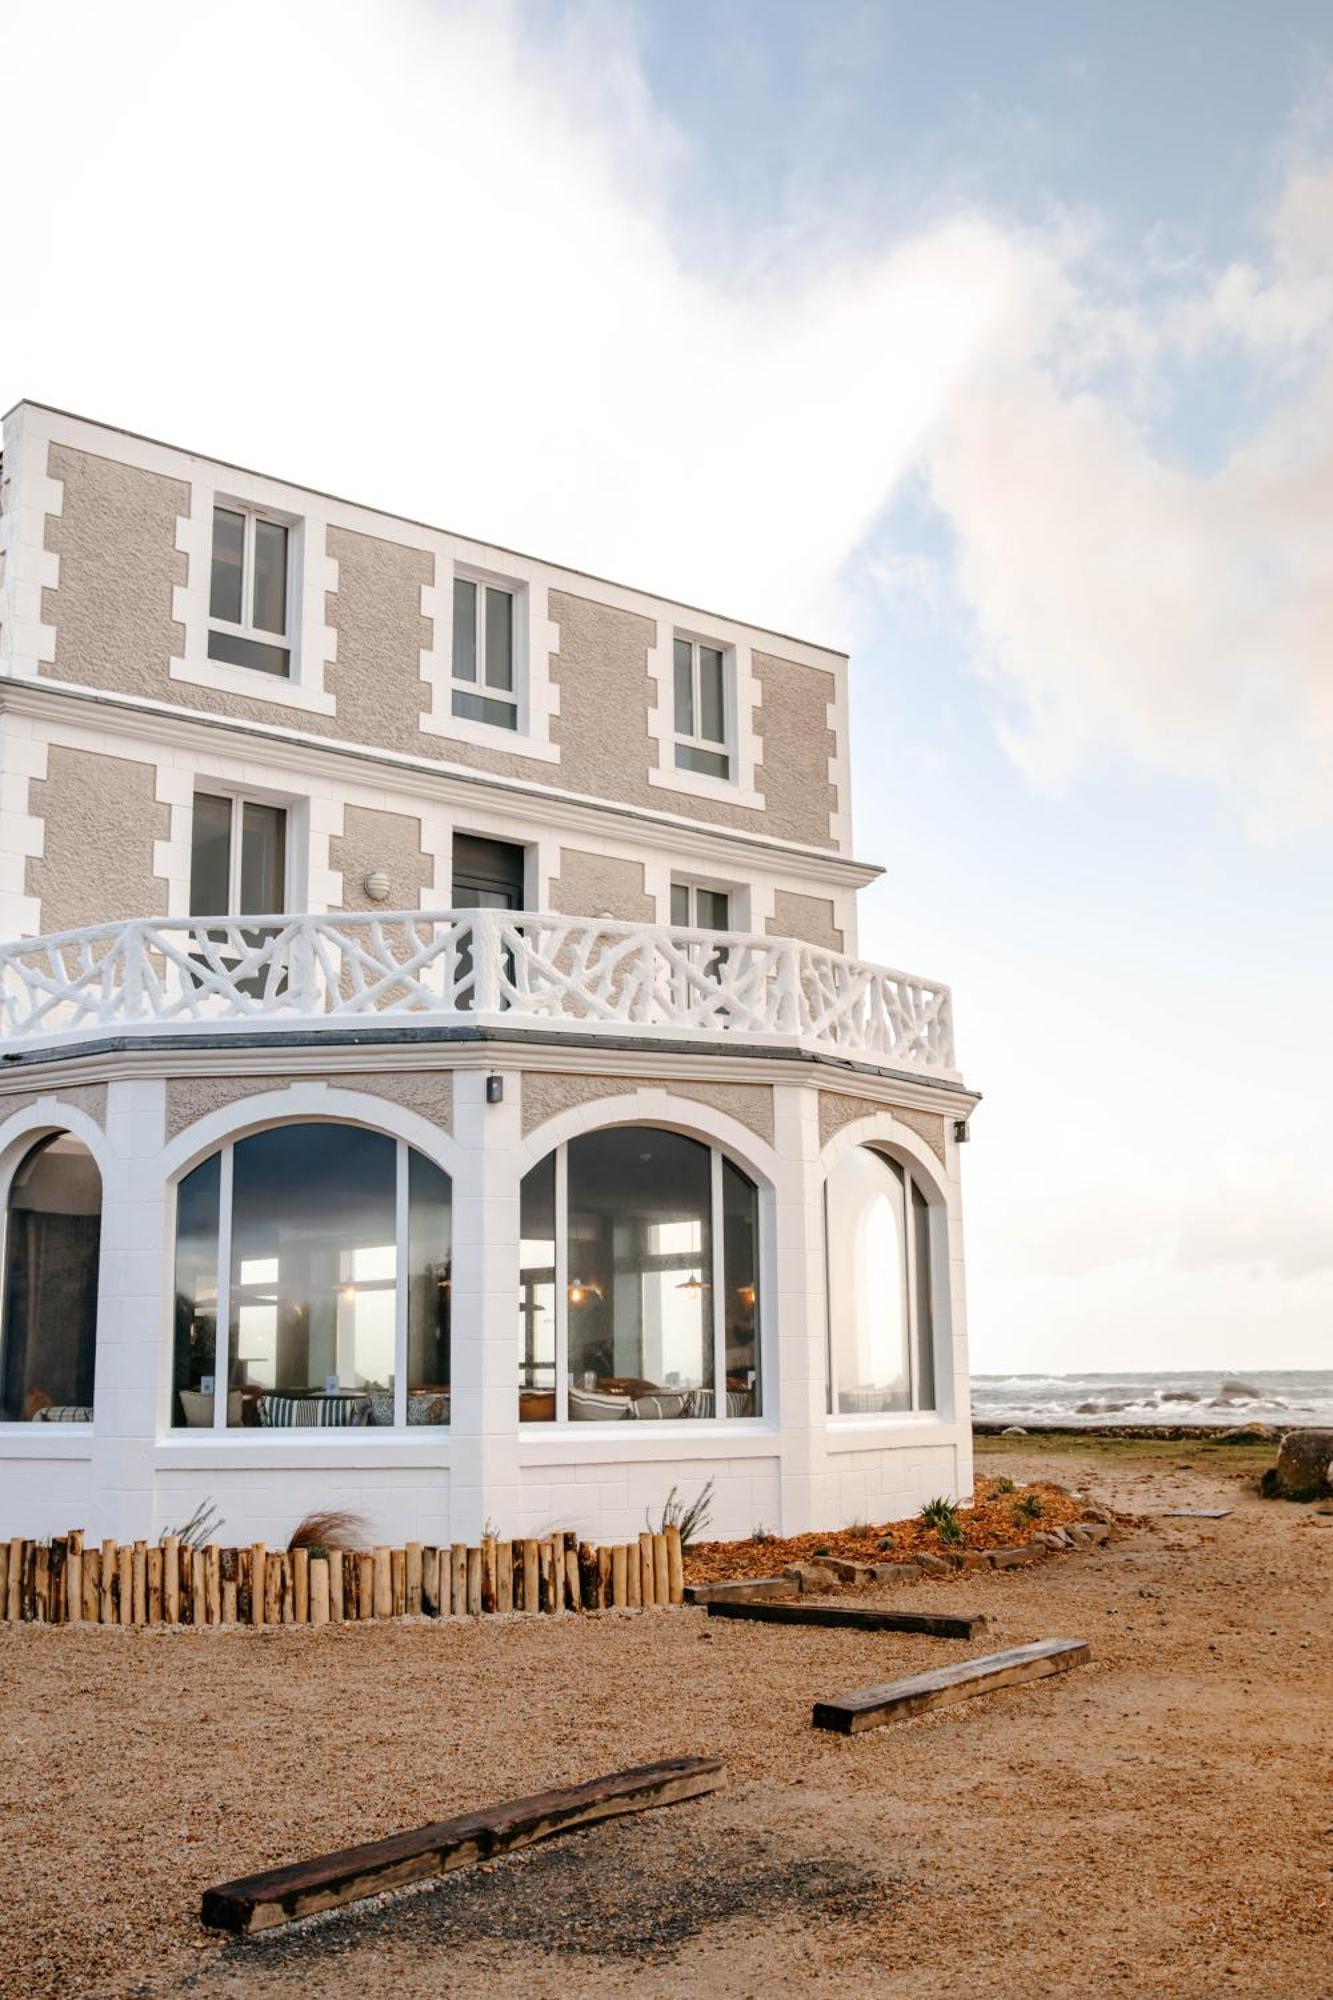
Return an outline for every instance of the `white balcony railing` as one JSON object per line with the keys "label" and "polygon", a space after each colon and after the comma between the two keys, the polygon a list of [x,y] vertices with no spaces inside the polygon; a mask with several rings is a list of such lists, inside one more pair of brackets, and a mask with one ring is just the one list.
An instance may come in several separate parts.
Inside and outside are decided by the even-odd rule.
{"label": "white balcony railing", "polygon": [[955,1075],[949,988],[787,939],[541,914],[469,911],[132,920],[0,946],[0,1051],[109,1035],[345,1028],[369,1024],[492,1027],[635,1037],[659,1036],[707,1044],[777,1044],[881,1065]]}

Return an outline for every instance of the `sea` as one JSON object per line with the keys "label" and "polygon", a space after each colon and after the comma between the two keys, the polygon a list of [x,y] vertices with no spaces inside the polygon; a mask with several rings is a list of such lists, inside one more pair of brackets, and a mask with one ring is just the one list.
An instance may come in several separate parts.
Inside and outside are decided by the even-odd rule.
{"label": "sea", "polygon": [[1333,1370],[1257,1371],[1233,1374],[1208,1371],[982,1375],[972,1377],[973,1418],[989,1422],[1095,1427],[1100,1424],[1241,1425],[1252,1421],[1292,1426],[1333,1424],[1333,1374]]}

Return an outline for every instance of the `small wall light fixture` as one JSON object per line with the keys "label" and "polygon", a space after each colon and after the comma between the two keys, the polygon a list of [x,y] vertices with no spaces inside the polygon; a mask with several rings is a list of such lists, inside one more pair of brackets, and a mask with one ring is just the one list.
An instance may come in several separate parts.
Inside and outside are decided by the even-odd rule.
{"label": "small wall light fixture", "polygon": [[504,1095],[504,1078],[502,1074],[494,1073],[487,1076],[485,1096],[487,1103],[493,1105],[502,1103]]}
{"label": "small wall light fixture", "polygon": [[968,1120],[955,1120],[953,1128],[954,1141],[958,1144],[968,1143],[970,1137]]}
{"label": "small wall light fixture", "polygon": [[381,903],[388,899],[391,887],[389,875],[382,869],[376,868],[366,873],[363,882],[363,888],[366,895],[372,902]]}

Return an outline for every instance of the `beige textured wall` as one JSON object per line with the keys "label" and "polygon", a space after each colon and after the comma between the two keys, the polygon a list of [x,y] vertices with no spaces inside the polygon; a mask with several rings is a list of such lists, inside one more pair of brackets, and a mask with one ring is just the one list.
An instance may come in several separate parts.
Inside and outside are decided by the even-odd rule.
{"label": "beige textured wall", "polygon": [[885,1112],[920,1137],[944,1164],[946,1160],[946,1121],[944,1116],[838,1093],[820,1091],[819,1097],[819,1126],[821,1147],[849,1124],[862,1118]]}
{"label": "beige textured wall", "polygon": [[832,846],[830,815],[838,809],[837,789],[829,780],[829,759],[835,754],[836,736],[828,726],[828,709],[837,691],[833,674],[756,651],[752,663],[763,692],[758,726],[762,735],[762,758],[755,781],[766,800],[765,828],[771,835],[816,846]]}
{"label": "beige textured wall", "polygon": [[159,698],[179,699],[169,677],[169,659],[184,652],[184,629],[172,619],[172,586],[186,582],[186,556],[175,549],[176,517],[189,512],[189,487],[185,483],[53,444],[48,453],[49,476],[63,481],[63,512],[46,517],[45,546],[59,556],[58,588],[43,591],[43,619],[56,627],[55,659],[40,670],[52,677]]}
{"label": "beige textured wall", "polygon": [[26,862],[26,893],[41,899],[40,930],[48,933],[125,918],[165,915],[167,907],[167,884],[153,873],[153,841],[170,836],[170,808],[155,799],[156,771],[151,765],[53,745],[48,752],[48,779],[31,782],[29,811],[44,821],[44,854]]}
{"label": "beige textured wall", "polygon": [[[319,1082],[333,1087],[379,1097],[416,1112],[446,1132],[452,1131],[452,1075],[451,1071],[392,1074],[334,1074],[300,1078],[301,1082]],[[166,1138],[170,1140],[194,1123],[213,1112],[253,1096],[283,1088],[284,1079],[279,1076],[173,1079],[167,1085]]]}
{"label": "beige textured wall", "polygon": [[327,621],[337,630],[336,661],[326,671],[326,686],[337,701],[336,734],[348,740],[379,745],[410,754],[422,754],[420,717],[431,705],[430,690],[421,676],[421,652],[432,644],[432,623],[421,614],[421,588],[434,580],[434,562],[428,553],[334,527],[328,530],[328,554],[338,560],[338,590],[327,595]]}
{"label": "beige textured wall", "polygon": [[522,1127],[525,1136],[554,1115],[583,1104],[630,1093],[639,1088],[668,1089],[674,1096],[705,1104],[736,1119],[771,1144],[774,1136],[773,1092],[770,1086],[725,1083],[709,1084],[662,1078],[612,1078],[525,1071],[523,1076]]}
{"label": "beige textured wall", "polygon": [[[68,1106],[78,1110],[104,1130],[106,1124],[107,1084],[64,1085],[55,1093],[58,1107]],[[48,1093],[29,1091],[0,1096],[0,1124],[20,1111],[29,1109]]]}
{"label": "beige textured wall", "polygon": [[838,952],[844,949],[843,932],[834,924],[834,903],[830,900],[779,889],[775,892],[773,913],[768,920],[767,931],[769,935],[797,939]]}
{"label": "beige textured wall", "polygon": [[[421,895],[434,881],[434,860],[422,851],[420,818],[347,805],[344,814],[344,833],[330,842],[330,866],[343,874],[342,908],[346,910],[412,910],[422,907]],[[389,896],[377,904],[366,895],[363,881],[368,872],[381,868],[390,879]]]}
{"label": "beige textured wall", "polygon": [[628,921],[655,921],[655,904],[645,891],[643,863],[567,847],[561,849],[559,876],[550,884],[550,907],[560,913],[585,916],[607,915]]}

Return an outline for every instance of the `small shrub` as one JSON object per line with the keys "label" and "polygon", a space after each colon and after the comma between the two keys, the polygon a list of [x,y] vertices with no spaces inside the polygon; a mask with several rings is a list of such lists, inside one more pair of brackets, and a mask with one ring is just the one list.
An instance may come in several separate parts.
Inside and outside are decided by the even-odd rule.
{"label": "small shrub", "polygon": [[955,1546],[964,1540],[964,1531],[958,1516],[956,1506],[946,1498],[938,1497],[927,1502],[921,1509],[919,1518],[923,1526],[934,1529],[942,1543]]}
{"label": "small shrub", "polygon": [[1014,1494],[1017,1490],[1015,1481],[1007,1475],[999,1476],[994,1482],[993,1487],[994,1496]]}
{"label": "small shrub", "polygon": [[764,1544],[774,1539],[772,1533],[762,1524],[758,1524],[751,1532],[751,1541],[756,1544]]}
{"label": "small shrub", "polygon": [[877,1546],[878,1550],[882,1552],[891,1551],[895,1546],[893,1538],[891,1534],[886,1534],[878,1539]]}
{"label": "small shrub", "polygon": [[1026,1492],[1013,1505],[1012,1514],[1015,1521],[1040,1519],[1045,1511],[1044,1503],[1040,1495],[1034,1492]]}
{"label": "small shrub", "polygon": [[711,1502],[715,1482],[710,1478],[693,1501],[687,1504],[678,1497],[678,1489],[673,1485],[664,1504],[659,1524],[655,1529],[649,1513],[645,1511],[645,1521],[650,1532],[664,1533],[668,1527],[674,1526],[679,1528],[682,1550],[686,1550],[701,1537],[711,1517]]}
{"label": "small shrub", "polygon": [[851,1536],[868,1536],[871,1532],[871,1524],[867,1521],[860,1519],[855,1519],[848,1523],[844,1532]]}
{"label": "small shrub", "polygon": [[293,1532],[288,1545],[289,1550],[303,1548],[310,1552],[326,1554],[331,1550],[359,1552],[369,1548],[369,1526],[361,1515],[346,1510],[331,1509],[316,1511],[306,1516]]}

